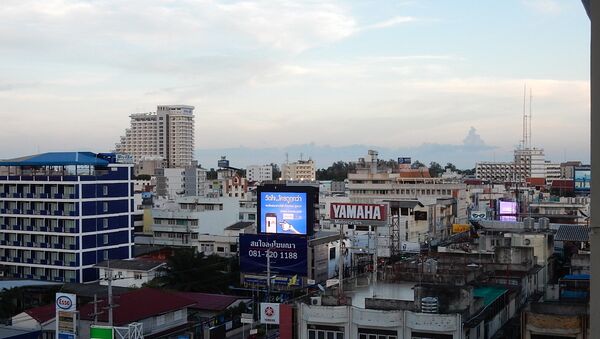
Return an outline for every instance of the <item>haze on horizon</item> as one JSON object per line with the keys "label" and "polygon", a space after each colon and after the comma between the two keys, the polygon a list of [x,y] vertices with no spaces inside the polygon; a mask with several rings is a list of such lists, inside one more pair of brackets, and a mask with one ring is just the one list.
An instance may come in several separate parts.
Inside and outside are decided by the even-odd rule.
{"label": "haze on horizon", "polygon": [[524,83],[533,89],[533,146],[546,148],[547,157],[553,161],[574,160],[589,161],[589,59],[590,23],[580,1],[520,0],[484,2],[456,1],[228,1],[107,0],[91,1],[65,0],[5,0],[0,7],[0,100],[2,158],[56,150],[110,151],[128,126],[130,113],[154,111],[159,104],[187,104],[196,106],[196,148],[202,156],[240,147],[252,150],[277,149],[275,163],[283,161],[283,150],[290,145],[317,145],[326,150],[365,145],[409,152],[414,159],[438,160],[435,154],[460,157],[457,163],[472,164],[478,160],[507,159],[520,138]]}

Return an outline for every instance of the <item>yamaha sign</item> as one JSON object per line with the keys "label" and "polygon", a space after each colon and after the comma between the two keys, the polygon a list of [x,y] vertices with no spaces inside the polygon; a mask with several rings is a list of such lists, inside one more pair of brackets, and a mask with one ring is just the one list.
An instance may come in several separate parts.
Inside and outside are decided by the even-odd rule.
{"label": "yamaha sign", "polygon": [[378,225],[385,224],[387,220],[387,205],[383,204],[367,204],[345,203],[331,203],[330,212],[330,219],[337,223],[346,223],[360,225]]}

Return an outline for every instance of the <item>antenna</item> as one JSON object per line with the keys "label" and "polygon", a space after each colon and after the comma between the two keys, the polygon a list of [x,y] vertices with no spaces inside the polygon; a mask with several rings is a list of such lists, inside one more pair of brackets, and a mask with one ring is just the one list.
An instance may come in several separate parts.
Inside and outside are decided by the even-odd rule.
{"label": "antenna", "polygon": [[527,120],[528,120],[526,108],[526,84],[524,84],[523,105],[523,124],[522,129],[523,127],[522,136],[522,143],[521,148],[524,149],[528,148],[528,142],[529,144],[528,137],[528,125]]}
{"label": "antenna", "polygon": [[532,90],[530,87],[530,91],[529,110],[529,148],[533,147],[532,146],[532,129],[531,125],[532,117]]}

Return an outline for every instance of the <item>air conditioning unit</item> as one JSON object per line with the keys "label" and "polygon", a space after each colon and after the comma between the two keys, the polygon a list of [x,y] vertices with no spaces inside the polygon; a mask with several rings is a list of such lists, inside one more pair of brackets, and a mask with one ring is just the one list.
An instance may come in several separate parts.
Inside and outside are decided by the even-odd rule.
{"label": "air conditioning unit", "polygon": [[321,297],[311,297],[310,301],[310,305],[316,306],[320,306],[321,304]]}

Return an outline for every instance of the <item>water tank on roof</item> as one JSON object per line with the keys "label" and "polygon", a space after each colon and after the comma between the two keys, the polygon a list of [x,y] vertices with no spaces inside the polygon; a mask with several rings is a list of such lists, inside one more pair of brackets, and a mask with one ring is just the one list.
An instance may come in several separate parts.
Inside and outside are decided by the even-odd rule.
{"label": "water tank on roof", "polygon": [[529,229],[530,230],[534,229],[535,222],[533,218],[528,217],[523,219],[524,227],[525,229]]}
{"label": "water tank on roof", "polygon": [[541,230],[548,230],[550,227],[550,222],[549,218],[543,217],[538,220],[539,228]]}
{"label": "water tank on roof", "polygon": [[438,313],[438,305],[439,307],[438,298],[436,297],[425,297],[421,299],[421,312],[424,313]]}
{"label": "water tank on roof", "polygon": [[424,272],[427,273],[436,274],[437,272],[437,260],[433,259],[434,258],[430,258],[426,260],[424,264]]}

